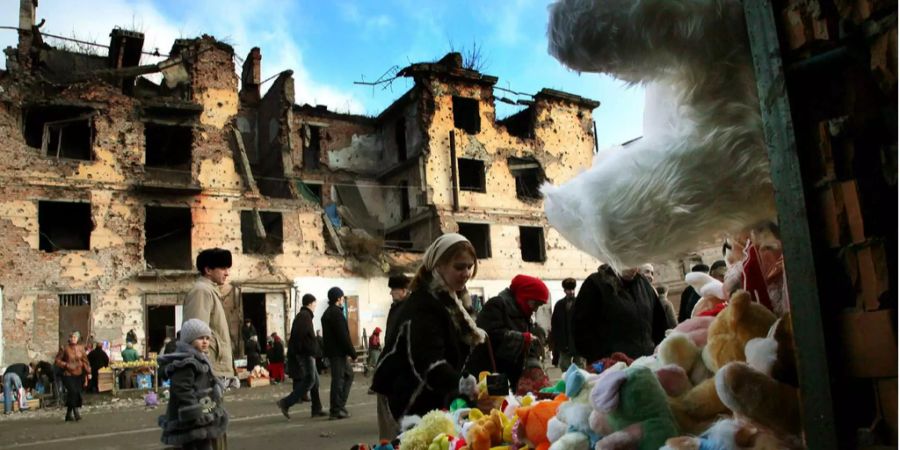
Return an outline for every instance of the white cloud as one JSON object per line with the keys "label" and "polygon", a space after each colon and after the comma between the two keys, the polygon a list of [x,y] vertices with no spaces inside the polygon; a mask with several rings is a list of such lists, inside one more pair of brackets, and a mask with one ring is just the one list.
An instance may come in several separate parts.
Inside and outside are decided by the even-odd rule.
{"label": "white cloud", "polygon": [[[257,0],[196,0],[177,4],[177,10],[169,16],[149,0],[128,1],[124,0],[83,0],[76,2],[59,0],[41,2],[37,12],[37,21],[45,17],[47,21],[42,30],[48,33],[87,40],[107,45],[109,31],[116,26],[143,32],[145,36],[145,52],[159,47],[160,53],[168,53],[175,38],[194,38],[202,34],[209,34],[234,46],[237,57],[244,58],[252,47],[260,47],[262,54],[262,78],[290,69],[294,71],[296,99],[299,104],[304,102],[326,104],[332,110],[360,113],[364,111],[362,104],[353,94],[318,80],[304,67],[301,46],[292,36],[293,16],[297,13],[292,2],[276,2]],[[18,25],[18,2],[13,6],[8,2],[0,12],[0,25]],[[15,46],[18,35],[13,31],[0,31],[0,47]],[[144,63],[152,61],[153,57],[144,57]]]}

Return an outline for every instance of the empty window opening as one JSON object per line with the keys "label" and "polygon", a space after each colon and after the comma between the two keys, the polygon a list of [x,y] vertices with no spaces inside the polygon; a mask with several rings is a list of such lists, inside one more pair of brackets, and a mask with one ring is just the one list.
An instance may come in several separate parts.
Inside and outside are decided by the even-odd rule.
{"label": "empty window opening", "polygon": [[410,218],[411,210],[410,212],[409,192],[408,181],[400,181],[400,187],[401,219],[406,220]]}
{"label": "empty window opening", "polygon": [[145,137],[146,167],[190,170],[192,141],[193,137],[192,128],[187,126],[181,126],[163,125],[151,123],[145,123],[144,135]]}
{"label": "empty window opening", "polygon": [[[267,326],[266,297],[265,293],[241,293],[241,299],[242,303],[243,319],[249,319],[257,333],[258,339],[262,341],[260,345],[261,350],[264,350],[265,338],[268,334]],[[241,336],[242,342],[247,340],[250,336]]]}
{"label": "empty window opening", "polygon": [[304,140],[303,165],[304,169],[311,170],[320,170],[321,146],[321,142],[323,135],[322,127],[309,125],[306,125],[305,129],[306,135]]}
{"label": "empty window opening", "polygon": [[279,254],[283,253],[283,227],[282,214],[279,212],[274,212],[260,211],[257,216],[256,212],[251,210],[241,211],[242,246],[244,254]]}
{"label": "empty window opening", "polygon": [[46,252],[53,252],[59,250],[88,250],[90,246],[90,237],[93,226],[90,203],[68,202],[40,201],[38,206],[39,238],[39,249]]}
{"label": "empty window opening", "polygon": [[398,154],[398,162],[407,161],[406,131],[405,117],[401,117],[396,121],[395,128],[395,135]]}
{"label": "empty window opening", "polygon": [[159,352],[163,346],[165,338],[175,339],[176,305],[147,305],[147,352]]}
{"label": "empty window opening", "polygon": [[529,107],[507,117],[498,122],[506,128],[508,133],[511,135],[525,139],[529,139],[534,137],[534,109]]}
{"label": "empty window opening", "polygon": [[194,267],[191,256],[191,237],[192,221],[190,208],[174,207],[146,206],[144,258],[148,269],[190,270]]}
{"label": "empty window opening", "polygon": [[490,258],[492,255],[491,251],[490,228],[488,224],[458,223],[459,229],[459,233],[467,238],[472,244],[476,251],[476,257],[479,259]]}
{"label": "empty window opening", "polygon": [[477,99],[463,97],[453,96],[452,101],[454,124],[456,128],[464,130],[469,134],[477,134],[480,130],[480,126],[479,103]]}
{"label": "empty window opening", "polygon": [[77,331],[81,334],[83,343],[90,335],[91,299],[91,294],[82,293],[77,294],[59,294],[59,306],[58,329],[59,343],[61,347],[66,346],[69,336],[73,331]]}
{"label": "empty window opening", "polygon": [[408,227],[401,230],[394,231],[385,235],[384,247],[393,248],[399,248],[408,250],[414,248],[414,243],[412,240],[410,229]]}
{"label": "empty window opening", "polygon": [[486,192],[485,166],[484,161],[475,159],[458,158],[457,162],[459,179],[459,189],[465,191]]}
{"label": "empty window opening", "polygon": [[542,263],[546,261],[546,255],[544,235],[544,230],[540,227],[531,227],[519,226],[520,236],[520,244],[522,256],[522,260],[528,262],[540,262]]}
{"label": "empty window opening", "polygon": [[93,111],[88,108],[68,106],[48,106],[31,108],[26,110],[24,124],[24,135],[27,145],[34,148],[40,148],[45,156],[60,158],[82,160],[91,160],[94,134],[93,119]]}
{"label": "empty window opening", "polygon": [[298,190],[303,198],[304,198],[315,204],[322,205],[322,183],[311,183],[299,181],[297,183]]}
{"label": "empty window opening", "polygon": [[540,185],[546,181],[546,177],[542,167],[536,160],[528,158],[509,158],[508,163],[511,173],[515,177],[516,189],[516,195],[520,200],[529,201],[539,200],[543,197],[540,191]]}

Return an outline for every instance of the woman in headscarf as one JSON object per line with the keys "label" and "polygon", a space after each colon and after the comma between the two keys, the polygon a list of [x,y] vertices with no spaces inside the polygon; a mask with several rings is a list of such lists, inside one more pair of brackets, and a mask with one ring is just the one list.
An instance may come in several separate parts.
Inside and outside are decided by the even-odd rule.
{"label": "woman in headscarf", "polygon": [[477,261],[474,247],[464,236],[449,232],[437,238],[426,251],[423,262],[411,284],[411,294],[398,308],[391,328],[384,333],[391,339],[385,343],[383,355],[374,373],[372,389],[387,398],[387,405],[379,404],[379,427],[382,438],[393,439],[399,431],[395,425],[405,415],[422,415],[434,409],[446,408],[456,395],[463,368],[472,348],[485,340],[486,333],[478,327],[466,310],[471,302],[465,285],[477,273]]}
{"label": "woman in headscarf", "polygon": [[79,409],[82,405],[82,393],[90,378],[90,365],[83,346],[79,344],[80,336],[79,331],[73,331],[70,335],[66,346],[61,348],[57,354],[55,360],[56,366],[62,369],[62,382],[66,390],[66,401],[67,411],[65,421],[80,421],[81,417]]}

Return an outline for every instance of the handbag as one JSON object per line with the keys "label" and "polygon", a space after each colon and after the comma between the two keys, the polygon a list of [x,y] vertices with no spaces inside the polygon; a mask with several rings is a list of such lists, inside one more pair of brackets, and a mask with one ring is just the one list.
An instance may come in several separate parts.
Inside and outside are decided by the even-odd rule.
{"label": "handbag", "polygon": [[497,372],[496,364],[492,348],[490,337],[488,336],[486,340],[487,347],[492,370],[492,373],[487,376],[485,381],[487,387],[487,391],[490,396],[501,396],[506,397],[509,393],[510,387],[508,378],[506,374],[498,373]]}

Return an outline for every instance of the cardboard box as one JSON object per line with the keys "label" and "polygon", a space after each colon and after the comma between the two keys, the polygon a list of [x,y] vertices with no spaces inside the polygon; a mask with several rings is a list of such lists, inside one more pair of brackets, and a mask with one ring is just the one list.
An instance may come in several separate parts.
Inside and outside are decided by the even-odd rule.
{"label": "cardboard box", "polygon": [[846,312],[841,314],[841,341],[844,347],[845,362],[851,376],[863,378],[896,378],[898,361],[897,335],[893,323],[893,314],[889,309],[871,312],[861,311]]}

